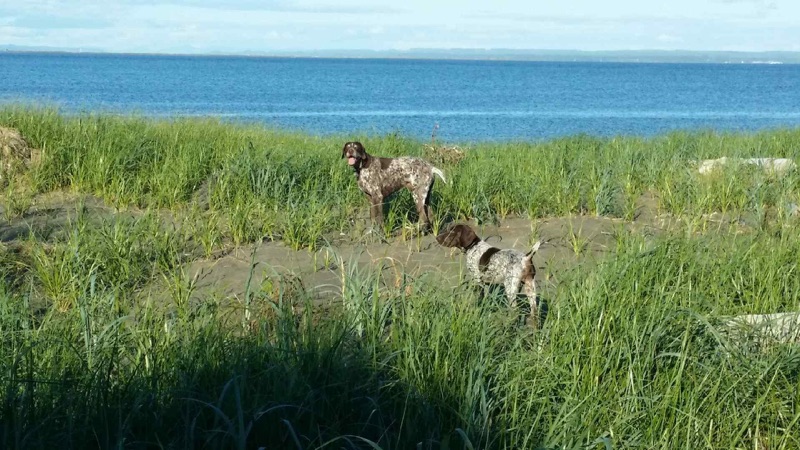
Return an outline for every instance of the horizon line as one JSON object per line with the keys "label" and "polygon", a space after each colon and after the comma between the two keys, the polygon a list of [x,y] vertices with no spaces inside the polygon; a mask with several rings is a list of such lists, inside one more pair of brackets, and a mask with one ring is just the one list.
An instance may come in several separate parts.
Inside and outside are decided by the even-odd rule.
{"label": "horizon line", "polygon": [[[618,61],[609,62],[673,62],[772,63],[800,63],[800,51],[786,50],[767,50],[757,51],[733,50],[640,49],[591,50],[563,49],[465,48],[458,47],[448,48],[372,49],[340,49],[251,51],[185,52],[118,51],[98,49],[65,48],[42,46],[28,46],[12,44],[0,44],[0,52],[20,54],[71,54],[137,56],[193,56],[261,58],[319,58],[342,59],[411,59],[536,61],[538,56],[543,61],[576,61],[569,56],[581,56],[585,58],[623,58]],[[720,58],[724,56],[731,57],[738,56],[752,58],[767,55],[789,57],[792,61],[705,61],[694,59],[687,61],[658,61],[664,58],[673,58],[707,56]],[[645,61],[639,61],[628,59],[637,55],[644,57]]]}

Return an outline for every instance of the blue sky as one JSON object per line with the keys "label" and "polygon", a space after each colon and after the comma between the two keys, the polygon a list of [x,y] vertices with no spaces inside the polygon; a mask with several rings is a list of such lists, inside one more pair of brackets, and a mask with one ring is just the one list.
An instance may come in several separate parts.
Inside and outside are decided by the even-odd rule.
{"label": "blue sky", "polygon": [[272,52],[343,49],[486,48],[596,50],[680,49],[685,50],[800,51],[800,0],[678,0],[664,1],[642,0],[565,0],[542,2],[515,0],[472,1],[442,0],[371,1],[365,0],[269,0],[265,1],[249,0],[109,0],[0,0],[0,45],[69,47],[122,52],[191,53],[214,52]]}

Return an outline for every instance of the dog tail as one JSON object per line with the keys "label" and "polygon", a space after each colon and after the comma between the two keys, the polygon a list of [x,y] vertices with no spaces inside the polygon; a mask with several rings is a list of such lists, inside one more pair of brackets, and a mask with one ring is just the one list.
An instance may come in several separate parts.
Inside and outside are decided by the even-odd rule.
{"label": "dog tail", "polygon": [[432,167],[432,171],[435,175],[439,176],[444,183],[447,184],[443,171],[435,167]]}
{"label": "dog tail", "polygon": [[541,239],[534,244],[532,248],[526,255],[528,257],[530,257],[537,252],[542,243]]}

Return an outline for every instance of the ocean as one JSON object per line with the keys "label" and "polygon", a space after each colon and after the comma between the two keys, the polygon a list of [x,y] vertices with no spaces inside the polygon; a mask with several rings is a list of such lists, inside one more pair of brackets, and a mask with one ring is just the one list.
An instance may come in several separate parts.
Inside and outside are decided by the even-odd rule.
{"label": "ocean", "polygon": [[483,141],[536,140],[576,134],[649,136],[673,130],[753,130],[800,126],[800,64],[716,64],[561,62],[376,59],[343,59],[17,53],[0,53],[0,105],[16,103],[56,106],[66,113],[98,112],[158,117],[209,116],[228,121],[251,122],[312,133],[345,135],[398,133],[427,140],[438,123],[437,137],[441,142],[460,143]]}

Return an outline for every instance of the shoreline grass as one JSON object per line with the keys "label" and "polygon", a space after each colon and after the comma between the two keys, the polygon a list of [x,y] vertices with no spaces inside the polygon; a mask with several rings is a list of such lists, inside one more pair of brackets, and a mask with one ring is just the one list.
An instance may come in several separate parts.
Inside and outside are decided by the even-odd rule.
{"label": "shoreline grass", "polygon": [[[0,445],[4,448],[270,448],[312,449],[731,448],[788,449],[800,447],[800,351],[796,343],[744,338],[727,332],[720,322],[733,315],[798,311],[800,236],[786,204],[797,203],[798,173],[775,178],[750,169],[699,177],[686,160],[726,156],[797,157],[800,129],[747,134],[674,133],[649,139],[577,136],[539,143],[480,144],[468,149],[462,161],[444,166],[450,185],[435,184],[435,206],[438,217],[487,221],[517,215],[532,217],[584,214],[634,219],[638,197],[649,192],[658,198],[660,211],[679,219],[671,231],[654,237],[635,231],[619,232],[608,255],[596,264],[579,265],[564,272],[548,299],[548,318],[539,332],[522,326],[497,300],[479,300],[469,288],[444,286],[433,275],[387,280],[378,268],[361,267],[337,255],[343,294],[322,309],[301,289],[252,282],[243,301],[193,295],[194,283],[182,270],[187,258],[209,254],[225,240],[241,246],[272,237],[300,250],[324,245],[324,235],[350,229],[352,215],[366,213],[366,204],[340,154],[342,139],[320,138],[201,120],[154,121],[102,116],[63,117],[54,110],[0,109],[0,125],[18,128],[33,146],[44,149],[43,163],[9,186],[0,200],[7,206],[14,195],[69,190],[95,195],[115,206],[142,208],[142,215],[93,221],[80,210],[61,235],[49,239],[31,238],[0,249]],[[359,137],[374,155],[423,154],[422,143],[393,135]],[[701,220],[707,214],[727,214],[752,220],[748,229],[707,228]],[[404,228],[411,199],[400,195],[388,209],[389,232]],[[164,226],[160,214],[166,210],[180,217],[174,226]],[[143,288],[158,281],[167,287],[158,294]]]}
{"label": "shoreline grass", "polygon": [[[210,222],[219,222],[215,240],[224,238],[240,244],[267,237],[282,239],[297,249],[318,247],[325,233],[345,231],[354,216],[364,217],[365,201],[352,178],[352,170],[339,160],[343,137],[314,137],[271,130],[256,125],[231,125],[208,119],[151,120],[142,118],[93,115],[66,117],[51,109],[0,108],[0,124],[19,129],[33,146],[44,150],[41,165],[29,177],[33,193],[64,189],[96,195],[113,206],[183,210],[200,207],[199,216]],[[700,178],[688,161],[723,156],[764,156],[797,158],[800,150],[800,129],[750,133],[676,132],[652,138],[574,136],[533,144],[518,142],[474,145],[458,163],[441,163],[450,183],[435,185],[432,199],[437,217],[491,222],[512,215],[535,218],[584,214],[634,219],[636,199],[647,192],[657,193],[663,213],[696,218],[713,212],[738,213],[800,204],[796,187],[800,179],[796,174],[777,179],[755,170],[732,178],[729,173]],[[425,156],[421,142],[392,134],[384,136],[351,136],[347,139],[361,139],[371,154],[391,156],[405,154]],[[387,206],[387,234],[413,222],[411,196],[401,191]]]}

